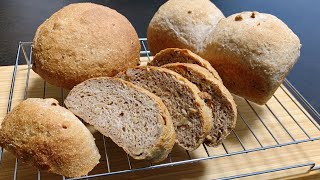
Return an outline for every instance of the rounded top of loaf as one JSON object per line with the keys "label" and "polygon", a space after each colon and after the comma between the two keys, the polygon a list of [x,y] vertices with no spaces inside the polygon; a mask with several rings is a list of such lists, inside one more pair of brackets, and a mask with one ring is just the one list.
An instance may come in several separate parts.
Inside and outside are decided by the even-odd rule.
{"label": "rounded top of loaf", "polygon": [[140,43],[136,31],[126,17],[114,10],[104,6],[91,3],[79,3],[66,6],[54,14],[42,24],[39,27],[36,32],[33,43],[33,69],[37,73],[51,84],[70,89],[75,85],[89,78],[103,76],[113,76],[119,72],[131,67],[138,65],[140,53]]}
{"label": "rounded top of loaf", "polygon": [[297,60],[300,54],[300,50],[301,46],[299,38],[294,33],[287,25],[275,16],[268,14],[256,12],[243,12],[232,15],[220,21],[216,27],[216,29],[207,40],[206,44],[210,44],[207,47],[203,57],[214,59],[214,53],[221,51],[228,52],[230,56],[236,56],[242,61],[236,62],[245,64],[251,68],[249,69],[261,69],[265,74],[272,75],[275,79],[279,79],[276,74],[287,74],[282,72],[290,69]]}
{"label": "rounded top of loaf", "polygon": [[260,104],[264,104],[271,98],[273,94],[283,81],[290,71],[300,55],[301,44],[299,39],[287,25],[275,16],[268,14],[256,12],[242,12],[230,16],[220,21],[216,27],[215,31],[210,34],[206,42],[206,50],[200,55],[209,61],[218,72],[227,88],[233,93],[241,96],[253,102]]}
{"label": "rounded top of loaf", "polygon": [[17,156],[22,161],[32,164],[41,170],[44,170],[69,177],[77,177],[85,175],[95,167],[99,163],[100,155],[98,149],[95,144],[93,136],[90,132],[74,114],[65,108],[60,106],[57,100],[51,99],[29,98],[18,105],[6,116],[2,123],[0,134],[0,145]]}
{"label": "rounded top of loaf", "polygon": [[171,47],[176,48],[185,48],[197,53],[203,50],[203,42],[206,38],[209,32],[213,31],[216,25],[220,19],[224,18],[224,16],[220,10],[211,2],[208,0],[170,0],[161,6],[152,19],[149,25],[147,34],[149,50],[154,54],[159,52],[164,49]]}

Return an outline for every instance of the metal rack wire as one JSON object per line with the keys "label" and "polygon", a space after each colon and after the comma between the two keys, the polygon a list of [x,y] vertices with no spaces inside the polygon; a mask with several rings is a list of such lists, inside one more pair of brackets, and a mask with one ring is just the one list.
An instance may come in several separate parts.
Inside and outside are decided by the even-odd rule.
{"label": "metal rack wire", "polygon": [[[194,158],[191,157],[188,151],[186,151],[188,158],[178,161],[173,161],[173,155],[170,154],[167,161],[161,164],[149,164],[143,167],[136,168],[132,166],[131,158],[127,155],[126,158],[128,168],[120,170],[112,170],[112,166],[110,162],[110,152],[107,138],[101,135],[103,144],[102,152],[106,166],[106,171],[103,173],[93,174],[73,179],[83,179],[99,177],[146,170],[172,166],[176,166],[184,164],[219,158],[270,149],[317,140],[320,140],[320,128],[317,122],[320,122],[320,115],[303,97],[294,87],[289,81],[285,80],[284,84],[280,86],[283,92],[294,102],[297,107],[309,120],[317,130],[317,135],[311,135],[299,122],[292,114],[290,110],[286,108],[285,104],[279,100],[275,94],[273,97],[287,115],[291,116],[291,120],[304,135],[306,138],[296,138],[294,132],[290,131],[272,109],[266,103],[265,107],[272,115],[278,124],[288,136],[290,140],[284,142],[280,141],[274,133],[274,129],[267,124],[265,119],[261,117],[251,102],[244,100],[250,110],[257,118],[273,141],[272,144],[266,144],[262,142],[254,127],[252,127],[242,112],[238,110],[238,121],[242,122],[252,136],[257,145],[256,147],[248,147],[236,130],[232,131],[232,134],[235,138],[237,143],[241,149],[235,151],[229,149],[227,144],[221,143],[225,153],[216,155],[210,154],[209,147],[202,145],[206,153],[206,157]],[[11,109],[18,65],[20,63],[25,63],[20,59],[24,59],[28,66],[27,76],[25,84],[24,99],[28,98],[28,91],[30,70],[32,65],[32,42],[20,42],[18,48],[15,65],[13,71],[7,108],[8,113]],[[309,163],[299,164],[272,169],[271,169],[226,177],[219,179],[235,179],[245,177],[297,168],[309,166],[310,170],[319,169],[313,162]],[[140,40],[142,49],[141,56],[150,60],[151,56],[149,51],[147,49],[146,43],[147,39],[141,38]],[[15,180],[18,174],[18,159],[16,159],[13,178]],[[47,84],[44,80],[43,91],[43,98],[46,97]],[[3,150],[1,147],[0,152],[0,172],[3,156]],[[289,93],[292,93],[299,101],[303,106],[302,108]],[[63,89],[61,89],[61,102],[63,102],[65,94]],[[38,170],[38,179],[41,180],[41,172]],[[68,178],[62,177],[63,180]]]}

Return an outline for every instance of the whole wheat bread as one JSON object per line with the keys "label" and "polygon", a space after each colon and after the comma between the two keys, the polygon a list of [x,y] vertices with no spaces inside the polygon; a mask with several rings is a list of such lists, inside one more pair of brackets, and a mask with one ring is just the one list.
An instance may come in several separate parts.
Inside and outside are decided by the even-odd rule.
{"label": "whole wheat bread", "polygon": [[32,54],[33,70],[49,83],[63,88],[70,89],[81,82],[90,78],[96,77],[107,76],[111,77],[122,71],[130,67],[134,67],[139,64],[140,50],[141,46],[136,32],[134,28],[127,18],[116,11],[105,6],[92,3],[76,3],[65,6],[55,13],[39,26],[34,37]]}
{"label": "whole wheat bread", "polygon": [[153,55],[157,53],[166,48],[172,47],[177,48],[184,48],[189,49],[198,54],[204,50],[205,46],[204,42],[208,36],[209,33],[215,30],[215,26],[221,19],[225,18],[222,12],[209,0],[168,0],[160,7],[151,20],[148,27],[147,32],[148,45],[149,49]]}
{"label": "whole wheat bread", "polygon": [[210,131],[212,123],[212,114],[211,110],[199,96],[200,91],[197,86],[173,71],[164,68],[149,66],[137,67],[118,74],[117,76],[123,79],[134,83],[152,92],[161,98],[171,114],[177,137],[177,143],[184,148],[188,150],[194,150],[202,143]]}
{"label": "whole wheat bread", "polygon": [[164,160],[171,151],[175,141],[175,132],[170,115],[166,107],[163,103],[160,98],[148,91],[129,82],[116,78],[99,77],[87,80],[74,87],[70,92],[65,101],[66,106],[75,114],[88,123],[93,125],[96,129],[106,136],[110,137],[117,145],[121,147],[131,156],[136,159],[145,159],[154,162],[158,162]]}
{"label": "whole wheat bread", "polygon": [[172,48],[168,48],[163,50],[162,50],[154,56],[152,61],[148,62],[148,65],[153,66],[160,66],[171,63],[189,63],[196,64],[207,69],[213,74],[216,79],[221,80],[220,76],[217,72],[211,65],[208,61],[202,58],[196,54],[187,49]]}
{"label": "whole wheat bread", "polygon": [[208,38],[202,43],[206,44],[204,52],[198,54],[209,61],[219,74],[223,80],[224,85],[228,88],[230,92],[253,102],[263,105],[270,99],[281,84],[299,58],[301,45],[298,36],[282,21],[273,15],[255,12],[244,12],[233,14],[225,19],[221,19],[213,32],[208,33]]}
{"label": "whole wheat bread", "polygon": [[181,63],[173,63],[171,64],[167,64],[163,66],[180,74],[199,87],[200,91],[202,91],[202,98],[204,98],[209,107],[211,107],[213,115],[213,124],[210,133],[207,137],[205,141],[207,145],[212,146],[216,146],[222,143],[222,140],[226,138],[230,134],[231,130],[235,128],[237,117],[237,112],[236,105],[231,94],[225,87],[222,82],[218,80],[206,69],[195,64]]}
{"label": "whole wheat bread", "polygon": [[43,171],[47,171],[70,177],[79,177],[87,174],[99,163],[100,155],[95,143],[94,138],[90,132],[74,114],[65,108],[58,105],[58,101],[54,99],[29,98],[23,101],[12,110],[4,119],[1,125],[0,134],[0,146],[13,153],[19,160],[33,165]]}

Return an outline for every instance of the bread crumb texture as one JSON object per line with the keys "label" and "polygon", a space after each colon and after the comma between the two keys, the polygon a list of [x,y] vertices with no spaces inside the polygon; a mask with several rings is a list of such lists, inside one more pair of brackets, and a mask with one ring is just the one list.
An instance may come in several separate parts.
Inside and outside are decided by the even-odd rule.
{"label": "bread crumb texture", "polygon": [[74,87],[70,92],[65,101],[66,106],[74,113],[88,123],[92,125],[99,131],[106,136],[110,138],[127,153],[135,159],[144,159],[153,162],[158,162],[164,160],[168,155],[173,147],[175,140],[175,133],[170,114],[160,98],[148,91],[129,82],[115,78],[100,77],[87,80]]}

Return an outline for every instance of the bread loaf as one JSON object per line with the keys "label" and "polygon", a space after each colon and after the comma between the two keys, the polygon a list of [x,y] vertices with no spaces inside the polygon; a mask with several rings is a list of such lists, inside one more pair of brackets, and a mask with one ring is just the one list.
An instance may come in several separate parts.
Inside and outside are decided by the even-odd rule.
{"label": "bread loaf", "polygon": [[0,146],[13,153],[20,160],[24,162],[29,163],[40,169],[69,177],[77,177],[85,175],[95,167],[99,163],[100,155],[91,133],[82,123],[78,118],[65,108],[58,105],[58,101],[54,99],[49,99],[29,98],[18,105],[6,116],[1,125],[0,134]]}
{"label": "bread loaf", "polygon": [[172,48],[168,48],[163,50],[162,50],[153,57],[152,61],[148,62],[148,65],[153,66],[160,66],[171,63],[189,63],[196,64],[205,68],[211,72],[214,76],[216,79],[221,80],[221,79],[216,70],[212,67],[210,63],[194,53],[187,49]]}
{"label": "bread loaf", "polygon": [[51,84],[65,88],[70,89],[75,85],[85,80],[93,77],[108,76],[113,76],[129,67],[134,67],[139,64],[140,50],[140,43],[136,31],[128,20],[116,11],[107,7],[91,3],[79,3],[66,6],[54,14],[42,24],[37,29],[33,42],[33,51],[32,56],[33,64],[32,69]]}
{"label": "bread loaf", "polygon": [[237,118],[237,112],[236,105],[231,94],[229,92],[225,87],[221,81],[216,79],[208,70],[195,64],[181,63],[173,63],[162,66],[178,73],[193,83],[197,85],[201,92],[200,97],[204,99],[207,104],[212,110],[213,117],[213,121],[211,130],[209,134],[206,138],[206,144],[210,146],[216,146],[222,143],[222,142],[230,133],[235,127]]}
{"label": "bread loaf", "polygon": [[161,6],[152,19],[148,27],[147,34],[148,42],[148,46],[152,54],[154,55],[164,49],[169,48],[184,48],[188,49],[197,54],[204,50],[204,42],[210,32],[214,31],[215,27],[219,20],[223,19],[225,17],[222,13],[213,3],[208,0],[170,0]]}
{"label": "bread loaf", "polygon": [[212,115],[211,110],[199,96],[200,91],[197,86],[173,71],[164,68],[148,66],[143,67],[138,67],[129,69],[116,76],[136,84],[148,90],[161,98],[171,114],[177,137],[177,143],[184,148],[188,150],[194,150],[202,143],[210,131],[212,123]]}
{"label": "bread loaf", "polygon": [[216,27],[215,31],[210,33],[209,37],[205,43],[206,47],[201,56],[209,61],[213,67],[217,70],[222,79],[225,86],[233,93],[243,97],[253,102],[260,104],[265,104],[272,96],[276,90],[284,80],[287,75],[297,60],[300,54],[300,49],[301,45],[298,37],[290,30],[286,24],[273,15],[256,12],[243,12],[232,15],[227,18],[220,21]]}
{"label": "bread loaf", "polygon": [[166,107],[163,103],[160,98],[148,91],[131,83],[115,78],[100,77],[87,80],[74,87],[70,92],[65,101],[66,106],[73,112],[84,120],[95,127],[99,131],[106,136],[110,137],[117,145],[121,147],[131,156],[136,159],[145,159],[154,162],[158,162],[164,160],[171,151],[175,142],[175,132],[170,115]]}

